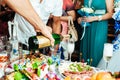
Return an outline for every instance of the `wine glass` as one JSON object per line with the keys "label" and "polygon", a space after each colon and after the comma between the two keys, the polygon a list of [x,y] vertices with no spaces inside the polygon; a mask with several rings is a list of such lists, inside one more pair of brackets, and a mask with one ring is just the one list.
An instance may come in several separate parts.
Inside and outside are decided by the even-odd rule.
{"label": "wine glass", "polygon": [[113,44],[111,43],[105,43],[104,45],[103,58],[105,60],[106,64],[106,70],[108,66],[108,63],[112,57],[113,53]]}
{"label": "wine glass", "polygon": [[71,61],[71,56],[74,51],[75,45],[75,43],[74,38],[73,40],[72,38],[68,40],[67,49],[67,51],[70,57],[69,61]]}

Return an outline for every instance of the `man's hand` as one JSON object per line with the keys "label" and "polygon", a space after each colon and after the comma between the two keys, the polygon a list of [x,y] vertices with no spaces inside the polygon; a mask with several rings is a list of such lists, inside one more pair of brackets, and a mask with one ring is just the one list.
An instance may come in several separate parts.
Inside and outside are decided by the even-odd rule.
{"label": "man's hand", "polygon": [[[51,46],[54,46],[54,43],[55,41],[53,37],[51,38],[49,38],[51,42]],[[49,26],[47,26],[48,31],[51,33],[52,33],[52,28]]]}
{"label": "man's hand", "polygon": [[[55,41],[53,37],[51,36],[47,37],[50,39],[51,45],[52,46],[54,46],[54,41]],[[51,34],[52,36],[52,28],[49,26],[45,26],[47,29]],[[36,32],[42,32],[40,30],[36,30]]]}

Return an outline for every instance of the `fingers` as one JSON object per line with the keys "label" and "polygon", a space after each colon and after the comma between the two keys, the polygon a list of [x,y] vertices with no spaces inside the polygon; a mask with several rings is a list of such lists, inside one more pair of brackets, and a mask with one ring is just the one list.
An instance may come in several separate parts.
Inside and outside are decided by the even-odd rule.
{"label": "fingers", "polygon": [[48,32],[49,30],[51,34],[52,32],[52,28],[49,26],[47,26]]}
{"label": "fingers", "polygon": [[56,41],[52,38],[50,39],[51,43],[51,46],[54,47],[54,42]]}
{"label": "fingers", "polygon": [[[50,37],[51,45],[53,48],[54,44],[55,41],[53,37],[51,39]],[[48,31],[51,33],[52,33],[52,28],[49,26],[47,26]]]}
{"label": "fingers", "polygon": [[82,20],[82,18],[78,18],[77,20],[78,24],[80,24]]}
{"label": "fingers", "polygon": [[70,39],[70,35],[68,34],[64,35],[63,34],[63,39],[61,40],[66,41]]}
{"label": "fingers", "polygon": [[90,17],[92,16],[88,17],[83,17],[83,21],[86,22],[92,22],[94,19],[94,17]]}

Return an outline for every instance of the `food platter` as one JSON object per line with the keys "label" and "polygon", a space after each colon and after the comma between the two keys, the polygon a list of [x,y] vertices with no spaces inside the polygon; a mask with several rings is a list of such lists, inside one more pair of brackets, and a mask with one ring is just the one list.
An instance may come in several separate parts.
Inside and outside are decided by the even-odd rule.
{"label": "food platter", "polygon": [[68,76],[72,77],[70,78],[72,79],[77,77],[78,78],[82,79],[88,77],[86,78],[90,78],[92,74],[93,75],[96,71],[96,69],[95,68],[90,66],[85,63],[77,62],[73,62],[65,61],[63,62],[59,65],[58,70],[61,76],[64,78]]}

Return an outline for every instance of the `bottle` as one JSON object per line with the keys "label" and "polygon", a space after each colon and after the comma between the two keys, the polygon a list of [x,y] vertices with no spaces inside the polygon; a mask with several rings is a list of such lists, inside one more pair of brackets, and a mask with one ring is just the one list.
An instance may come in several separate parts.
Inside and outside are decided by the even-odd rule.
{"label": "bottle", "polygon": [[[50,40],[46,37],[38,33],[37,34],[36,36],[33,36],[28,39],[29,48],[30,52],[31,50],[35,50],[47,47],[51,46]],[[63,37],[58,34],[52,33],[53,39],[54,37],[55,43],[53,44],[57,45],[55,44],[59,44],[62,39],[62,38]]]}
{"label": "bottle", "polygon": [[18,24],[16,22],[12,23],[13,22],[9,22],[10,29],[9,27],[10,31],[10,36],[9,40],[11,45],[12,45],[12,52],[14,55],[18,55],[19,52],[18,51],[19,42],[17,36],[18,32],[17,34]]}

